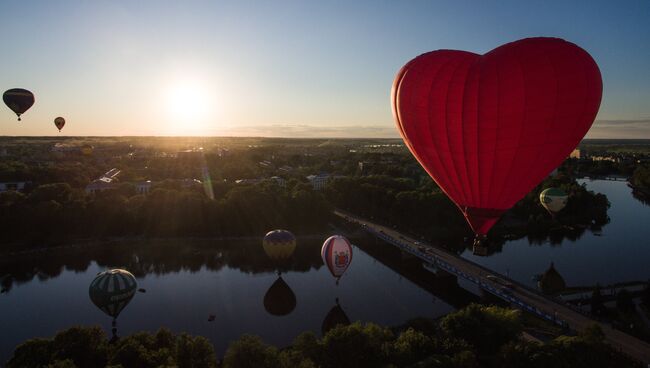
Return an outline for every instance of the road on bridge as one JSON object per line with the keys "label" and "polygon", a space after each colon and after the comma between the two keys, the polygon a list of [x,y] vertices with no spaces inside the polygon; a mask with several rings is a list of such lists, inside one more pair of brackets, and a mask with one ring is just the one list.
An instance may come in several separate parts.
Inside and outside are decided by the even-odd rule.
{"label": "road on bridge", "polygon": [[[448,251],[428,244],[424,244],[417,240],[388,227],[380,225],[344,211],[336,210],[335,214],[350,222],[360,224],[365,230],[381,234],[386,237],[394,239],[412,248],[412,253],[416,255],[424,253],[440,260],[452,266],[477,280],[482,284],[497,290],[503,290],[505,281],[508,285],[507,293],[517,299],[544,312],[558,320],[565,321],[572,330],[580,331],[595,323],[599,325],[604,333],[608,342],[618,350],[650,366],[650,344],[613,328],[609,325],[592,319],[576,311],[561,303],[518,283]],[[419,257],[426,261],[425,257]]]}

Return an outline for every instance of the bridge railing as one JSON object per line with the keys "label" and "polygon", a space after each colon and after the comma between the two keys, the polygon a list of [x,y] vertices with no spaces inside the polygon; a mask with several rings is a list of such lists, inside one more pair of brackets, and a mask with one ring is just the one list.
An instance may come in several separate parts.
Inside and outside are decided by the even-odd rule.
{"label": "bridge railing", "polygon": [[[500,288],[496,288],[489,284],[481,281],[480,277],[478,278],[459,269],[438,257],[414,248],[414,247],[403,241],[395,238],[362,223],[361,225],[363,229],[381,239],[394,245],[403,250],[439,267],[447,272],[457,275],[476,284],[481,288],[496,296],[517,306],[521,309],[529,312],[558,325],[564,327],[569,326],[565,321],[547,313],[534,306],[528,304],[510,293],[504,293]],[[495,273],[486,268],[471,261],[463,259],[465,261],[474,265],[489,273]],[[447,251],[450,256],[456,256]],[[519,285],[528,289],[524,285],[517,283]],[[443,251],[437,249],[434,251]]]}

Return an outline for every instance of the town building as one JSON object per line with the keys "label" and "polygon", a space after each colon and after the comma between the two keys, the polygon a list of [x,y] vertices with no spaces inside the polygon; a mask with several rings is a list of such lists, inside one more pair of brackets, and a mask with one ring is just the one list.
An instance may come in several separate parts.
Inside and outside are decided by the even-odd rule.
{"label": "town building", "polygon": [[0,185],[0,192],[13,191],[23,192],[31,183],[32,182],[19,181],[15,181],[17,182],[1,182]]}

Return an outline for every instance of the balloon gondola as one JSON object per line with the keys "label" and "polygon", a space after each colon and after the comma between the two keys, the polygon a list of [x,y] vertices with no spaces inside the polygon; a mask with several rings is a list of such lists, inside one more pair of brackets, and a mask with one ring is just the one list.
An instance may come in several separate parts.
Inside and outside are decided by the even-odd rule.
{"label": "balloon gondola", "polygon": [[128,271],[121,269],[111,269],[98,274],[91,283],[89,289],[89,296],[94,305],[98,307],[104,313],[113,318],[112,325],[113,341],[117,340],[117,329],[116,322],[117,318],[123,309],[129,304],[136,292],[137,288],[137,282],[134,276]]}
{"label": "balloon gondola", "polygon": [[602,81],[598,66],[586,51],[574,44],[561,39],[540,37],[524,39],[503,45],[483,55],[453,50],[439,50],[423,54],[408,62],[398,73],[393,84],[391,96],[393,114],[399,131],[406,145],[422,166],[447,196],[455,203],[478,238],[484,237],[501,216],[529,192],[570,154],[591,127],[599,108],[602,94]]}
{"label": "balloon gondola", "polygon": [[17,115],[19,121],[21,121],[21,115],[24,113],[34,104],[35,100],[33,93],[25,89],[19,88],[14,88],[8,90],[4,92],[3,96],[3,100],[6,105]]}

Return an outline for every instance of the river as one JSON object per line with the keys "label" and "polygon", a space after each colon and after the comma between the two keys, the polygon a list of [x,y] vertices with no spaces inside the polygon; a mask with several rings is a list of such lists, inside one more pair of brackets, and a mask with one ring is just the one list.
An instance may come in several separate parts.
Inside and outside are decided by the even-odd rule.
{"label": "river", "polygon": [[[54,250],[4,261],[0,265],[2,332],[0,336],[0,362],[6,361],[17,344],[32,337],[48,337],[73,325],[101,325],[110,336],[112,319],[95,307],[88,296],[88,287],[98,272],[115,267],[126,268],[136,276],[139,287],[147,292],[138,292],[117,319],[118,336],[143,330],[154,331],[164,326],[174,331],[206,336],[214,345],[218,355],[222,357],[229,343],[244,333],[259,335],[266,342],[285,347],[301,332],[310,330],[320,334],[338,300],[345,319],[395,326],[417,317],[438,318],[472,301],[473,296],[453,281],[437,279],[412,259],[404,259],[395,248],[367,236],[352,238],[354,252],[353,261],[338,285],[320,259],[320,245],[331,234],[326,232],[321,236],[300,238],[291,263],[279,269],[264,253],[260,240],[222,241],[198,240],[130,241]],[[650,207],[633,198],[625,182],[585,181],[588,189],[606,194],[612,204],[609,213],[611,222],[603,227],[599,237],[588,230],[576,241],[564,240],[557,244],[530,244],[526,238],[507,242],[500,251],[487,257],[474,256],[468,249],[462,256],[534,287],[533,275],[544,272],[552,261],[569,286],[601,284],[649,279],[650,240]],[[295,295],[295,305],[278,302],[288,294]],[[277,270],[282,271],[282,281],[278,281]],[[270,289],[274,283],[280,283],[282,287]]]}
{"label": "river", "polygon": [[[285,267],[280,282],[275,265],[264,253],[261,241],[237,241],[218,242],[202,241],[161,241],[150,244],[124,243],[51,251],[2,264],[0,275],[4,291],[0,296],[0,314],[3,322],[0,337],[0,362],[6,362],[17,344],[32,337],[51,337],[58,331],[74,325],[101,325],[110,337],[112,319],[92,304],[87,289],[97,272],[116,267],[127,269],[136,275],[138,287],[147,292],[138,292],[117,319],[118,336],[143,330],[154,331],[164,326],[174,331],[206,336],[213,342],[218,355],[222,357],[229,343],[245,333],[259,335],[267,342],[286,347],[301,332],[310,330],[320,334],[327,315],[336,305],[337,298],[344,313],[350,321],[369,321],[389,326],[399,325],[415,317],[438,317],[453,311],[453,307],[364,252],[361,247],[377,247],[374,239],[363,237],[355,241],[353,261],[338,285],[320,259],[320,246],[329,234],[320,237],[298,238],[298,245],[291,264]],[[291,293],[295,296],[295,306],[288,305],[281,300]],[[270,289],[276,281],[284,285]],[[380,245],[387,253],[393,250]]]}
{"label": "river", "polygon": [[604,285],[632,281],[647,281],[650,277],[650,207],[632,196],[632,190],[622,181],[594,180],[582,179],[578,181],[585,184],[589,190],[605,194],[612,205],[608,211],[611,222],[603,226],[602,231],[595,234],[588,230],[577,240],[563,239],[558,245],[547,242],[540,244],[531,244],[526,238],[505,242],[501,251],[486,257],[473,255],[470,250],[466,250],[462,256],[525,284],[535,286],[534,275],[544,273],[552,261],[568,286],[586,286],[598,284]]}

